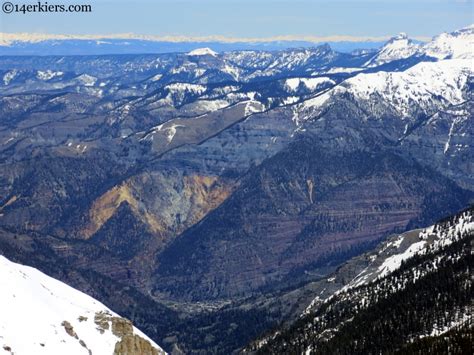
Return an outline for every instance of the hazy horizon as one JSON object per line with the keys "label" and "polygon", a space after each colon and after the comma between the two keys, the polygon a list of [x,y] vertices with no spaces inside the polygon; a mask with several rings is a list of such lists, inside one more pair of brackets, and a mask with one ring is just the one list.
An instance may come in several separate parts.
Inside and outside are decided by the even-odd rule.
{"label": "hazy horizon", "polygon": [[117,34],[128,34],[132,33],[136,36],[151,36],[164,37],[171,42],[186,37],[203,39],[210,38],[217,38],[221,41],[256,41],[285,40],[322,42],[329,41],[379,41],[384,40],[400,32],[405,32],[413,39],[426,40],[442,32],[449,32],[470,25],[473,21],[473,0],[414,0],[410,1],[374,0],[357,1],[349,0],[298,0],[290,2],[281,0],[233,0],[227,1],[205,0],[198,1],[186,0],[175,1],[167,0],[141,0],[134,2],[120,0],[112,2],[108,0],[75,0],[54,3],[69,4],[90,4],[93,11],[86,13],[0,13],[0,32],[7,34],[32,33],[46,35],[95,35],[107,37]]}

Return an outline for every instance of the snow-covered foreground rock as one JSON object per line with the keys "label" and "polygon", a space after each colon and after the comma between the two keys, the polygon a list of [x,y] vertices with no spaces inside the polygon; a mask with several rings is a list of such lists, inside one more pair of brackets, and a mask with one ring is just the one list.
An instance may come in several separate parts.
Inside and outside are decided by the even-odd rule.
{"label": "snow-covered foreground rock", "polygon": [[34,268],[14,263],[0,255],[0,353],[20,355],[44,354],[51,355],[123,354],[150,355],[164,354],[163,350],[144,334],[133,326],[129,320],[122,318],[91,297],[65,284],[42,273]]}

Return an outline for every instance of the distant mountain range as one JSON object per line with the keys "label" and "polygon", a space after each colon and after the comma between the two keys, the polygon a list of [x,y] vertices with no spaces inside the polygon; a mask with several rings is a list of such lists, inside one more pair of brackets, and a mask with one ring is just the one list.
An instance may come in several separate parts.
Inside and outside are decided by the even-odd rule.
{"label": "distant mountain range", "polygon": [[188,52],[203,47],[209,47],[218,52],[223,52],[239,50],[282,50],[290,48],[306,48],[328,43],[333,49],[343,52],[350,52],[361,48],[369,50],[376,50],[386,42],[383,38],[353,38],[341,36],[322,38],[315,38],[311,40],[289,39],[260,39],[192,38],[174,38],[146,36],[134,36],[130,35],[116,36],[62,36],[31,34],[10,34],[0,33],[0,55],[93,55],[116,54],[152,54],[182,52]]}

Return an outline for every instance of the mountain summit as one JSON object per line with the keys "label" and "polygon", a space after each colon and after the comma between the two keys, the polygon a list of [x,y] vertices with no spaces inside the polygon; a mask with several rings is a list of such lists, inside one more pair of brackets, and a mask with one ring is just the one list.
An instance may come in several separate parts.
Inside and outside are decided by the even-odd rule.
{"label": "mountain summit", "polygon": [[419,49],[419,45],[413,43],[411,39],[409,39],[406,33],[399,33],[398,35],[391,38],[380,50],[376,55],[369,60],[366,64],[369,67],[374,67],[396,60],[405,59],[417,53]]}
{"label": "mountain summit", "polygon": [[203,48],[199,48],[191,51],[187,53],[190,56],[205,56],[203,55],[217,56],[218,53],[207,47]]}
{"label": "mountain summit", "polygon": [[439,59],[472,59],[474,54],[474,24],[450,33],[443,33],[433,38],[431,42],[427,43],[423,48],[423,52],[428,56]]}

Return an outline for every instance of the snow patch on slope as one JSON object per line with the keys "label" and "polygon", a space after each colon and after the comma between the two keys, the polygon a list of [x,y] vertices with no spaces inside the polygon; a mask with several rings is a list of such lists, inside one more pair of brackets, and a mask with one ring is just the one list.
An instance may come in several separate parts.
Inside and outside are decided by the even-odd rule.
{"label": "snow patch on slope", "polygon": [[404,260],[406,260],[414,256],[419,252],[425,247],[426,243],[425,241],[421,241],[411,245],[409,248],[402,253],[394,255],[386,259],[383,263],[378,269],[379,277],[383,277],[391,273],[399,268]]}
{"label": "snow patch on slope", "polygon": [[86,74],[80,74],[76,79],[81,82],[84,86],[94,86],[97,80],[97,78],[93,76]]}
{"label": "snow patch on slope", "polygon": [[165,86],[166,89],[173,93],[178,93],[189,92],[195,94],[201,94],[206,91],[206,87],[202,85],[197,84],[185,83],[175,83]]}
{"label": "snow patch on slope", "polygon": [[198,100],[183,107],[185,108],[185,109],[195,113],[195,114],[200,115],[204,114],[204,113],[216,111],[224,108],[228,106],[229,106],[229,102],[225,100]]}
{"label": "snow patch on slope", "polygon": [[335,67],[330,69],[324,72],[327,74],[331,74],[348,73],[353,73],[364,70],[363,68],[344,67]]}
{"label": "snow patch on slope", "polygon": [[18,74],[18,70],[14,69],[4,74],[3,79],[4,85],[8,85],[17,75]]}
{"label": "snow patch on slope", "polygon": [[47,81],[52,79],[53,78],[58,77],[63,75],[64,73],[60,71],[56,72],[51,70],[48,70],[44,71],[37,71],[37,73],[36,77],[40,80]]}
{"label": "snow patch on slope", "polygon": [[314,90],[321,86],[325,85],[333,85],[336,83],[332,79],[325,77],[317,77],[315,78],[294,78],[286,79],[285,86],[289,91],[293,92],[297,90],[302,84],[309,90]]}
{"label": "snow patch on slope", "polygon": [[245,116],[247,116],[264,111],[265,107],[262,103],[261,103],[257,101],[251,100],[247,102],[245,108]]}

